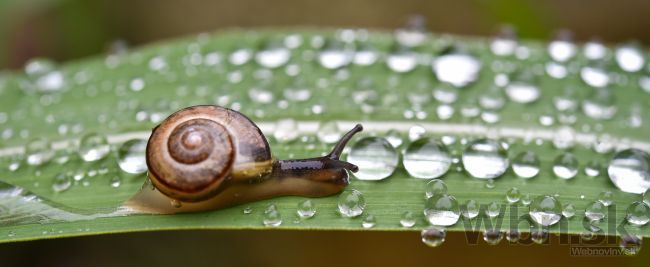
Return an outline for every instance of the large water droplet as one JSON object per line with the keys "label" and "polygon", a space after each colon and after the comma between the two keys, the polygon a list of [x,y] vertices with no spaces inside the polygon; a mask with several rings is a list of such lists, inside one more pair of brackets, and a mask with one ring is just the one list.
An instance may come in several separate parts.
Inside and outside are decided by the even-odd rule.
{"label": "large water droplet", "polygon": [[530,151],[525,151],[518,154],[512,161],[512,169],[517,176],[522,178],[526,178],[526,179],[534,177],[540,172],[540,162],[537,156],[534,152]]}
{"label": "large water droplet", "polygon": [[107,156],[110,151],[110,146],[105,136],[97,133],[91,133],[86,135],[80,140],[79,147],[79,155],[83,160],[88,162],[95,161],[102,159]]}
{"label": "large water droplet", "polygon": [[427,179],[440,177],[448,171],[452,162],[451,157],[446,147],[441,142],[434,138],[422,138],[415,141],[408,146],[404,153],[403,164],[408,173],[415,178],[422,178]]}
{"label": "large water droplet", "polygon": [[533,200],[529,207],[529,214],[532,219],[538,224],[544,226],[548,226],[556,224],[561,219],[562,205],[555,197],[551,196],[539,196]]}
{"label": "large water droplet", "polygon": [[618,188],[624,192],[630,193],[641,194],[650,188],[650,156],[644,151],[636,149],[626,149],[615,154],[609,164],[607,170],[610,179]]}
{"label": "large water droplet", "polygon": [[459,220],[460,214],[459,206],[456,199],[452,196],[447,194],[439,194],[427,199],[425,205],[424,214],[429,223],[433,225],[444,226],[448,226],[453,225]]}
{"label": "large water droplet", "polygon": [[362,193],[354,189],[350,190],[346,190],[339,195],[338,202],[338,209],[341,215],[345,217],[356,217],[362,214],[366,204],[365,199],[362,194]]}
{"label": "large water droplet", "polygon": [[628,223],[638,226],[642,226],[650,222],[650,206],[645,203],[641,201],[636,201],[638,202],[634,202],[627,208],[626,219]]}
{"label": "large water droplet", "polygon": [[478,76],[481,69],[481,62],[472,55],[452,47],[442,52],[439,56],[434,59],[432,63],[432,69],[439,81],[449,83],[456,87],[462,87],[466,86],[477,79]]}
{"label": "large water droplet", "polygon": [[381,180],[390,176],[395,170],[399,161],[399,155],[395,149],[386,139],[379,137],[366,137],[357,141],[351,148],[347,156],[347,161],[358,166],[360,171],[352,174],[360,180]]}
{"label": "large water droplet", "polygon": [[500,142],[489,139],[478,139],[468,144],[462,156],[463,165],[466,171],[473,177],[483,179],[490,179],[499,177],[506,171],[509,166],[509,162],[507,156],[507,151]]}
{"label": "large water droplet", "polygon": [[579,170],[579,163],[577,158],[573,153],[565,152],[556,157],[554,161],[552,170],[556,177],[564,179],[569,179],[574,178],[577,174]]}
{"label": "large water droplet", "polygon": [[37,166],[49,162],[53,158],[55,154],[51,144],[47,139],[43,138],[36,138],[27,143],[25,148],[26,154],[26,161],[28,165],[33,165]]}
{"label": "large water droplet", "polygon": [[121,170],[127,173],[136,174],[140,174],[146,172],[147,168],[145,152],[146,152],[147,141],[143,139],[132,139],[127,141],[121,145],[117,152],[118,160],[118,164]]}

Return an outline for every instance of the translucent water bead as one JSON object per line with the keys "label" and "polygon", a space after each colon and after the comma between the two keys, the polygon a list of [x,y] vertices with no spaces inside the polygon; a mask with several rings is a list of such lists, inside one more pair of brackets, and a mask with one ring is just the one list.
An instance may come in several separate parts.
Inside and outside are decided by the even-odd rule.
{"label": "translucent water bead", "polygon": [[431,247],[435,247],[439,246],[444,243],[446,235],[446,231],[445,229],[440,227],[433,226],[428,228],[421,231],[421,239],[424,244]]}
{"label": "translucent water bead", "polygon": [[36,138],[27,143],[26,148],[25,146],[26,160],[27,164],[36,166],[41,165],[48,162],[53,158],[55,154],[51,144],[47,139],[43,138]]}
{"label": "translucent water bead", "polygon": [[359,191],[353,189],[351,190],[346,190],[339,195],[338,202],[338,209],[340,213],[343,217],[356,217],[362,214],[365,208],[366,203],[363,194]]}
{"label": "translucent water bead", "polygon": [[556,224],[561,219],[562,215],[562,205],[555,197],[551,196],[541,196],[534,199],[531,203],[529,207],[529,214],[532,219],[537,223],[543,226],[548,226]]}
{"label": "translucent water bead", "polygon": [[360,170],[353,175],[361,180],[381,180],[390,176],[395,170],[399,161],[399,155],[395,149],[386,139],[379,137],[365,137],[356,142],[351,148],[349,153],[347,156],[347,161],[358,166]]}
{"label": "translucent water bead", "polygon": [[537,156],[534,152],[530,151],[524,151],[519,154],[513,158],[512,163],[512,170],[518,177],[523,178],[530,178],[534,177],[539,174],[540,170],[540,162]]}
{"label": "translucent water bead", "polygon": [[458,220],[460,216],[460,211],[459,206],[456,199],[452,196],[447,194],[437,194],[426,200],[425,204],[424,215],[431,225],[446,226],[454,225]]}
{"label": "translucent water bead", "polygon": [[610,180],[623,192],[639,194],[643,193],[650,188],[650,157],[646,152],[636,149],[627,149],[619,152],[614,155],[607,168],[607,170]]}
{"label": "translucent water bead", "polygon": [[478,139],[468,144],[462,156],[463,166],[468,173],[475,178],[484,179],[490,179],[499,177],[506,171],[509,166],[509,162],[506,149],[499,141],[488,139]]}
{"label": "translucent water bead", "polygon": [[427,179],[440,177],[448,171],[452,163],[451,157],[445,145],[436,139],[434,138],[421,138],[410,144],[405,150],[403,160],[403,164],[408,173],[413,177]]}
{"label": "translucent water bead", "polygon": [[79,147],[79,154],[82,159],[89,162],[94,161],[100,160],[107,156],[110,151],[110,146],[105,136],[97,133],[91,133],[86,135],[80,140]]}
{"label": "translucent water bead", "polygon": [[146,159],[145,150],[146,152],[147,141],[143,139],[133,139],[128,141],[127,141],[121,145],[117,152],[118,160],[118,164],[121,170],[127,173],[134,174],[139,174],[143,173],[147,171]]}

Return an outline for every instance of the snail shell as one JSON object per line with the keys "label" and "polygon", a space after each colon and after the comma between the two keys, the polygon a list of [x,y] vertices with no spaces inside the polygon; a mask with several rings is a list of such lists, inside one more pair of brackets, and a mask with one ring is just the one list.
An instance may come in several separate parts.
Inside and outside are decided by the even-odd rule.
{"label": "snail shell", "polygon": [[178,200],[192,202],[200,201],[209,198],[217,193],[223,182],[232,179],[262,177],[270,173],[272,169],[272,158],[268,143],[261,131],[251,120],[239,112],[216,106],[194,106],[174,113],[155,129],[149,140],[146,153],[147,163],[149,167],[149,174],[154,186],[164,194]]}

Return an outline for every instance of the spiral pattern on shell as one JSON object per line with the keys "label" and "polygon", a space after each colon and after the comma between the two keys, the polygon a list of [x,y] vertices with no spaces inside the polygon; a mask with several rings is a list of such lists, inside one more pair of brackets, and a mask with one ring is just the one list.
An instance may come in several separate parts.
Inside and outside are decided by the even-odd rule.
{"label": "spiral pattern on shell", "polygon": [[[164,194],[174,199],[190,202],[200,201],[211,197],[218,193],[221,185],[233,177],[251,171],[240,169],[254,167],[272,161],[268,143],[258,127],[249,119],[240,113],[232,110],[216,106],[194,106],[179,111],[171,115],[155,128],[148,142],[146,155],[149,174],[153,184]],[[253,172],[266,171],[262,168]]]}

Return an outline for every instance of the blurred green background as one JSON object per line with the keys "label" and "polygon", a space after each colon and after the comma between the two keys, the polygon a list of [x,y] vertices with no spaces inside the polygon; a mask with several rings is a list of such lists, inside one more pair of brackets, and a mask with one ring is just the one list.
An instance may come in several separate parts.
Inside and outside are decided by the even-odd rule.
{"label": "blurred green background", "polygon": [[[428,27],[431,31],[490,36],[503,24],[514,25],[522,38],[549,39],[558,28],[574,30],[576,40],[585,40],[597,36],[607,42],[618,42],[633,39],[650,44],[649,17],[650,1],[634,0],[546,0],[459,0],[453,1],[431,0],[427,1],[405,0],[396,1],[378,0],[286,0],[282,1],[230,0],[213,1],[191,0],[180,1],[168,0],[0,0],[0,69],[20,69],[27,59],[38,56],[63,61],[103,53],[112,41],[123,40],[133,46],[194,33],[236,27],[307,26],[344,27],[360,27],[391,29],[401,26],[410,14],[421,14],[428,18]],[[516,246],[504,241],[497,246],[488,246],[483,242],[469,246],[461,233],[450,234],[442,248],[428,248],[419,241],[419,233],[307,231],[242,231],[182,231],[123,234],[39,241],[0,245],[0,266],[113,266],[204,265],[213,266],[232,265],[255,266],[385,266],[497,264],[509,265],[544,266],[551,264],[588,264],[592,266],[646,266],[650,259],[650,249],[646,248],[636,257],[570,257],[569,246],[552,241],[552,245]]]}
{"label": "blurred green background", "polygon": [[253,0],[220,0],[216,1],[190,0],[181,1],[171,0],[0,0],[0,68],[20,68],[28,58],[39,56],[45,56],[61,61],[101,53],[111,41],[122,39],[131,45],[136,45],[187,34],[233,27],[303,26],[360,27],[391,29],[402,25],[410,14],[422,14],[428,18],[428,26],[432,31],[479,35],[492,35],[501,24],[513,24],[524,38],[548,39],[558,28],[566,28],[575,32],[576,40],[586,40],[596,35],[609,43],[637,39],[650,44],[650,33],[647,29],[650,19],[647,13],[650,8],[650,1],[636,0],[459,0],[452,1],[436,0],[421,1],[417,0],[281,0],[275,1]]}

